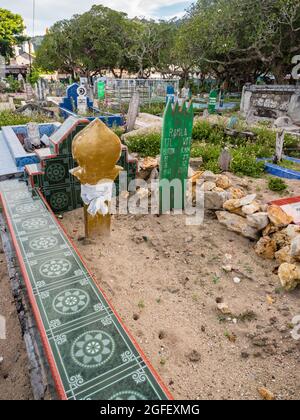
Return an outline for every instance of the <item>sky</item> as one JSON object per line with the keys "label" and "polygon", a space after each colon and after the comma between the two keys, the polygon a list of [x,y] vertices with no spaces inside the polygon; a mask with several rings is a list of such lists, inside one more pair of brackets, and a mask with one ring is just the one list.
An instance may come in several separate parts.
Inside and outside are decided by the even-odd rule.
{"label": "sky", "polygon": [[[85,12],[94,4],[101,4],[116,10],[126,12],[131,17],[143,17],[156,19],[161,18],[167,19],[175,16],[179,17],[183,16],[185,10],[194,1],[170,0],[104,0],[100,1],[94,0],[35,0],[36,15],[34,29],[34,35],[41,35],[45,33],[46,28],[48,28],[57,21],[62,19],[69,18],[74,14]],[[21,14],[27,27],[27,34],[33,36],[33,4],[34,0],[0,0],[0,7],[5,8],[15,13]]]}

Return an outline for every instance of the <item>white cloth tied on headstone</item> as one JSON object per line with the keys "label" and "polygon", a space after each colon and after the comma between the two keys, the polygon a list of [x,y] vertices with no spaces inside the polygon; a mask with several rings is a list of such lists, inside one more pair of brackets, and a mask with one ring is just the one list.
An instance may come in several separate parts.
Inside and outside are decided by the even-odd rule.
{"label": "white cloth tied on headstone", "polygon": [[31,144],[36,147],[40,146],[41,141],[40,138],[39,125],[36,123],[35,123],[29,122],[26,127],[27,129],[27,134]]}
{"label": "white cloth tied on headstone", "polygon": [[112,201],[113,188],[114,182],[112,181],[108,181],[94,185],[85,184],[81,185],[81,197],[83,201],[88,207],[88,213],[94,216],[98,213],[102,214],[104,216],[108,214],[109,210],[108,206],[106,202]]}

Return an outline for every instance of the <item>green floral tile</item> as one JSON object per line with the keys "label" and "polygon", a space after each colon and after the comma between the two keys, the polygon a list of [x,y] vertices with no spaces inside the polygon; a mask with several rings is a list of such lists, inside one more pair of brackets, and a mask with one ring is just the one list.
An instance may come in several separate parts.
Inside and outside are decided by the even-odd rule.
{"label": "green floral tile", "polygon": [[164,400],[165,396],[162,390],[158,385],[147,367],[141,367],[134,365],[129,369],[127,368],[123,373],[123,377],[118,381],[113,381],[113,383],[100,383],[93,386],[92,388],[79,390],[75,388],[74,392],[76,399],[83,400],[92,400],[113,401],[122,400],[126,401],[151,400],[155,401],[158,400]]}
{"label": "green floral tile", "polygon": [[111,311],[105,300],[103,299],[92,285],[87,277],[83,277],[73,282],[57,285],[53,285],[41,292],[37,290],[36,297],[44,323],[47,332],[51,328],[51,335],[54,332],[59,335],[63,333],[72,326],[84,324],[89,320],[100,319],[111,315]]}
{"label": "green floral tile", "polygon": [[18,218],[13,218],[13,223],[16,235],[20,236],[24,236],[30,234],[28,233],[33,233],[46,231],[46,232],[56,227],[56,225],[51,216],[43,213],[44,214],[34,216],[32,215],[24,215]]}
{"label": "green floral tile", "polygon": [[43,289],[49,285],[75,279],[81,276],[83,276],[84,272],[81,265],[79,264],[71,251],[67,250],[64,252],[58,252],[56,251],[46,256],[29,259],[28,257],[25,262],[32,279],[32,283],[39,289]]}
{"label": "green floral tile", "polygon": [[39,256],[46,255],[54,251],[59,253],[65,251],[69,249],[69,245],[64,238],[60,233],[57,227],[52,228],[54,229],[38,233],[30,232],[22,238],[21,244],[22,248],[22,253],[24,258],[35,258]]}
{"label": "green floral tile", "polygon": [[72,211],[75,207],[74,205],[72,187],[70,186],[65,186],[63,187],[47,188],[43,188],[42,191],[47,201],[55,213],[59,213],[68,211]]}
{"label": "green floral tile", "polygon": [[71,165],[71,159],[67,157],[66,158],[58,157],[60,158],[47,159],[45,163],[44,173],[43,180],[43,184],[44,188],[66,184],[70,184],[71,180],[71,176],[69,172]]}
{"label": "green floral tile", "polygon": [[36,200],[34,201],[30,196],[28,200],[24,202],[24,201],[20,202],[16,201],[10,204],[10,211],[14,216],[16,218],[21,218],[23,217],[28,218],[28,216],[32,216],[33,214],[37,214],[37,216],[43,213],[45,209],[43,204],[40,200]]}
{"label": "green floral tile", "polygon": [[[0,183],[0,189],[3,193],[14,230],[38,307],[44,327],[67,398],[73,400],[166,400],[167,396],[151,372],[102,294],[96,286],[84,265],[61,228],[35,191],[29,194],[26,185],[10,184]],[[75,190],[79,195],[80,187]]]}

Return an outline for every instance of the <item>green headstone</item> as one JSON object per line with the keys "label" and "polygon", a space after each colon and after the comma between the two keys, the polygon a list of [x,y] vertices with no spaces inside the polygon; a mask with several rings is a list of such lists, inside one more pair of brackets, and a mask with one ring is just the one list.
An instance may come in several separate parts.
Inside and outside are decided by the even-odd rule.
{"label": "green headstone", "polygon": [[209,114],[215,114],[216,112],[216,107],[218,95],[218,91],[216,90],[212,90],[210,93],[209,99],[208,110]]}
{"label": "green headstone", "polygon": [[[178,102],[173,106],[169,100],[164,115],[161,145],[160,176],[160,212],[163,213],[173,209],[184,209],[190,157],[192,136],[193,122],[194,113],[192,103],[188,109],[185,102],[180,109]],[[165,181],[173,182],[175,186],[169,191],[164,190]],[[182,189],[182,194],[177,194],[179,189]],[[176,188],[176,181],[180,188]],[[165,197],[168,193],[169,197]]]}
{"label": "green headstone", "polygon": [[98,99],[100,100],[104,100],[105,98],[105,82],[103,81],[99,81],[98,84]]}

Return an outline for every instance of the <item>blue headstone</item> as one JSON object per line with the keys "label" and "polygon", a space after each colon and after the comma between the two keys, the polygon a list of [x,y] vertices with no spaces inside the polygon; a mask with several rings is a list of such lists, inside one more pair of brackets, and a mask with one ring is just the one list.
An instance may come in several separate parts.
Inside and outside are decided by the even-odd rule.
{"label": "blue headstone", "polygon": [[175,90],[173,86],[172,85],[168,85],[170,86],[167,86],[167,94],[166,99],[166,103],[167,105],[170,100],[172,104],[173,103],[175,102]]}
{"label": "blue headstone", "polygon": [[[60,105],[60,107],[66,109],[71,112],[76,112],[77,106],[77,100],[79,95],[78,95],[77,91],[80,86],[79,84],[75,83],[68,87],[66,93],[66,97],[63,98],[63,102]],[[87,97],[87,102],[88,108],[92,108],[93,106],[93,101],[92,101],[88,98]]]}

